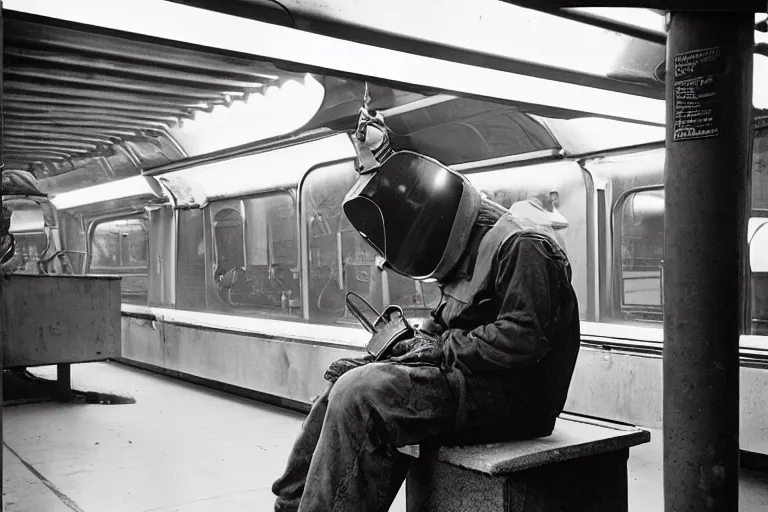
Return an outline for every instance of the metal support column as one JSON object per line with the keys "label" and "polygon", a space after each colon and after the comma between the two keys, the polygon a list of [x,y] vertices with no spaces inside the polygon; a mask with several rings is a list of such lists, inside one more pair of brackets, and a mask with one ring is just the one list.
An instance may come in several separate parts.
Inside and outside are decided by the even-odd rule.
{"label": "metal support column", "polygon": [[752,85],[753,13],[693,12],[673,12],[669,17],[667,48],[667,127],[665,180],[664,329],[665,337],[663,371],[664,397],[664,488],[666,512],[734,511],[738,509],[739,439],[739,337],[743,279],[749,269],[745,268],[746,228],[750,191]]}

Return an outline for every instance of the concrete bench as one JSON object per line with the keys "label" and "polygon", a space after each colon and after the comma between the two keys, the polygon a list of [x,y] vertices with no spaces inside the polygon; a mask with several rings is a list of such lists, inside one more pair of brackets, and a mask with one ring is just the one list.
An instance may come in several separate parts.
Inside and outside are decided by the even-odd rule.
{"label": "concrete bench", "polygon": [[529,440],[462,447],[430,447],[426,445],[405,447],[400,450],[416,458],[406,482],[407,512],[624,512],[628,510],[627,493],[627,463],[630,447],[650,441],[650,432],[633,427],[562,413],[551,436]]}

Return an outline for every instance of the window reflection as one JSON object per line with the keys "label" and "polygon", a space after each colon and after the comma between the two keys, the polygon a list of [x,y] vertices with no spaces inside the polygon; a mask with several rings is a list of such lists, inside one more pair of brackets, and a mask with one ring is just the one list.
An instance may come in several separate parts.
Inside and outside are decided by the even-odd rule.
{"label": "window reflection", "polygon": [[122,276],[121,289],[123,302],[146,305],[148,295],[148,249],[149,245],[148,222],[146,216],[105,221],[96,225],[91,243],[91,258],[89,272],[95,274],[110,274]]}
{"label": "window reflection", "polygon": [[751,293],[752,321],[751,330],[752,334],[768,335],[768,218],[750,219],[750,224],[755,226],[754,233],[751,233],[750,240]]}
{"label": "window reflection", "polygon": [[441,294],[435,283],[421,283],[388,271],[382,272],[376,265],[377,254],[350,225],[342,211],[341,205],[346,194],[355,183],[357,176],[351,164],[347,163],[316,169],[306,177],[303,187],[303,220],[307,226],[309,246],[309,312],[311,320],[334,324],[358,325],[354,317],[345,310],[345,296],[348,291],[353,291],[363,296],[378,310],[391,303],[401,305],[410,317],[424,317],[438,302]]}
{"label": "window reflection", "polygon": [[625,197],[620,207],[620,233],[619,240],[621,255],[620,278],[620,289],[621,315],[626,319],[661,321],[662,317],[662,263],[664,232],[664,191],[659,189],[639,191]]}
{"label": "window reflection", "polygon": [[178,244],[176,309],[195,310],[202,311],[206,309],[206,272],[205,259],[206,255],[204,214],[203,210],[183,210],[178,212]]}
{"label": "window reflection", "polygon": [[[298,239],[296,227],[296,206],[292,194],[283,192],[239,200],[222,202],[212,205],[212,227],[214,243],[214,260],[212,280],[214,292],[210,306],[216,310],[246,314],[300,317],[301,313],[298,255]],[[189,243],[197,243],[195,250],[199,262],[204,260],[204,254],[200,255],[200,243],[196,238]]]}

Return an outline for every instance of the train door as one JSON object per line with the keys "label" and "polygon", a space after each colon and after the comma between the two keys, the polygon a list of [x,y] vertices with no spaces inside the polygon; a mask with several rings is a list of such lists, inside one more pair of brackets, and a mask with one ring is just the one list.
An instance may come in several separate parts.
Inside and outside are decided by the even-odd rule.
{"label": "train door", "polygon": [[148,209],[149,219],[149,260],[150,284],[148,300],[150,306],[161,306],[172,307],[175,302],[176,235],[176,218],[175,211],[169,207],[152,207]]}

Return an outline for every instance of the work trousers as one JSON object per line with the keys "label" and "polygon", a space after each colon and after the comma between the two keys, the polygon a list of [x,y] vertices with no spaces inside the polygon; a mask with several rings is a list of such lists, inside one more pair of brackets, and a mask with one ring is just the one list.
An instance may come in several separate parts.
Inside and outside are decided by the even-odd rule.
{"label": "work trousers", "polygon": [[420,443],[454,428],[459,400],[442,370],[433,366],[414,366],[388,362],[368,364],[348,371],[315,400],[290,454],[285,472],[273,485],[272,490],[276,497],[275,512],[383,512],[389,509],[408,472],[411,458],[397,451],[397,447]]}

